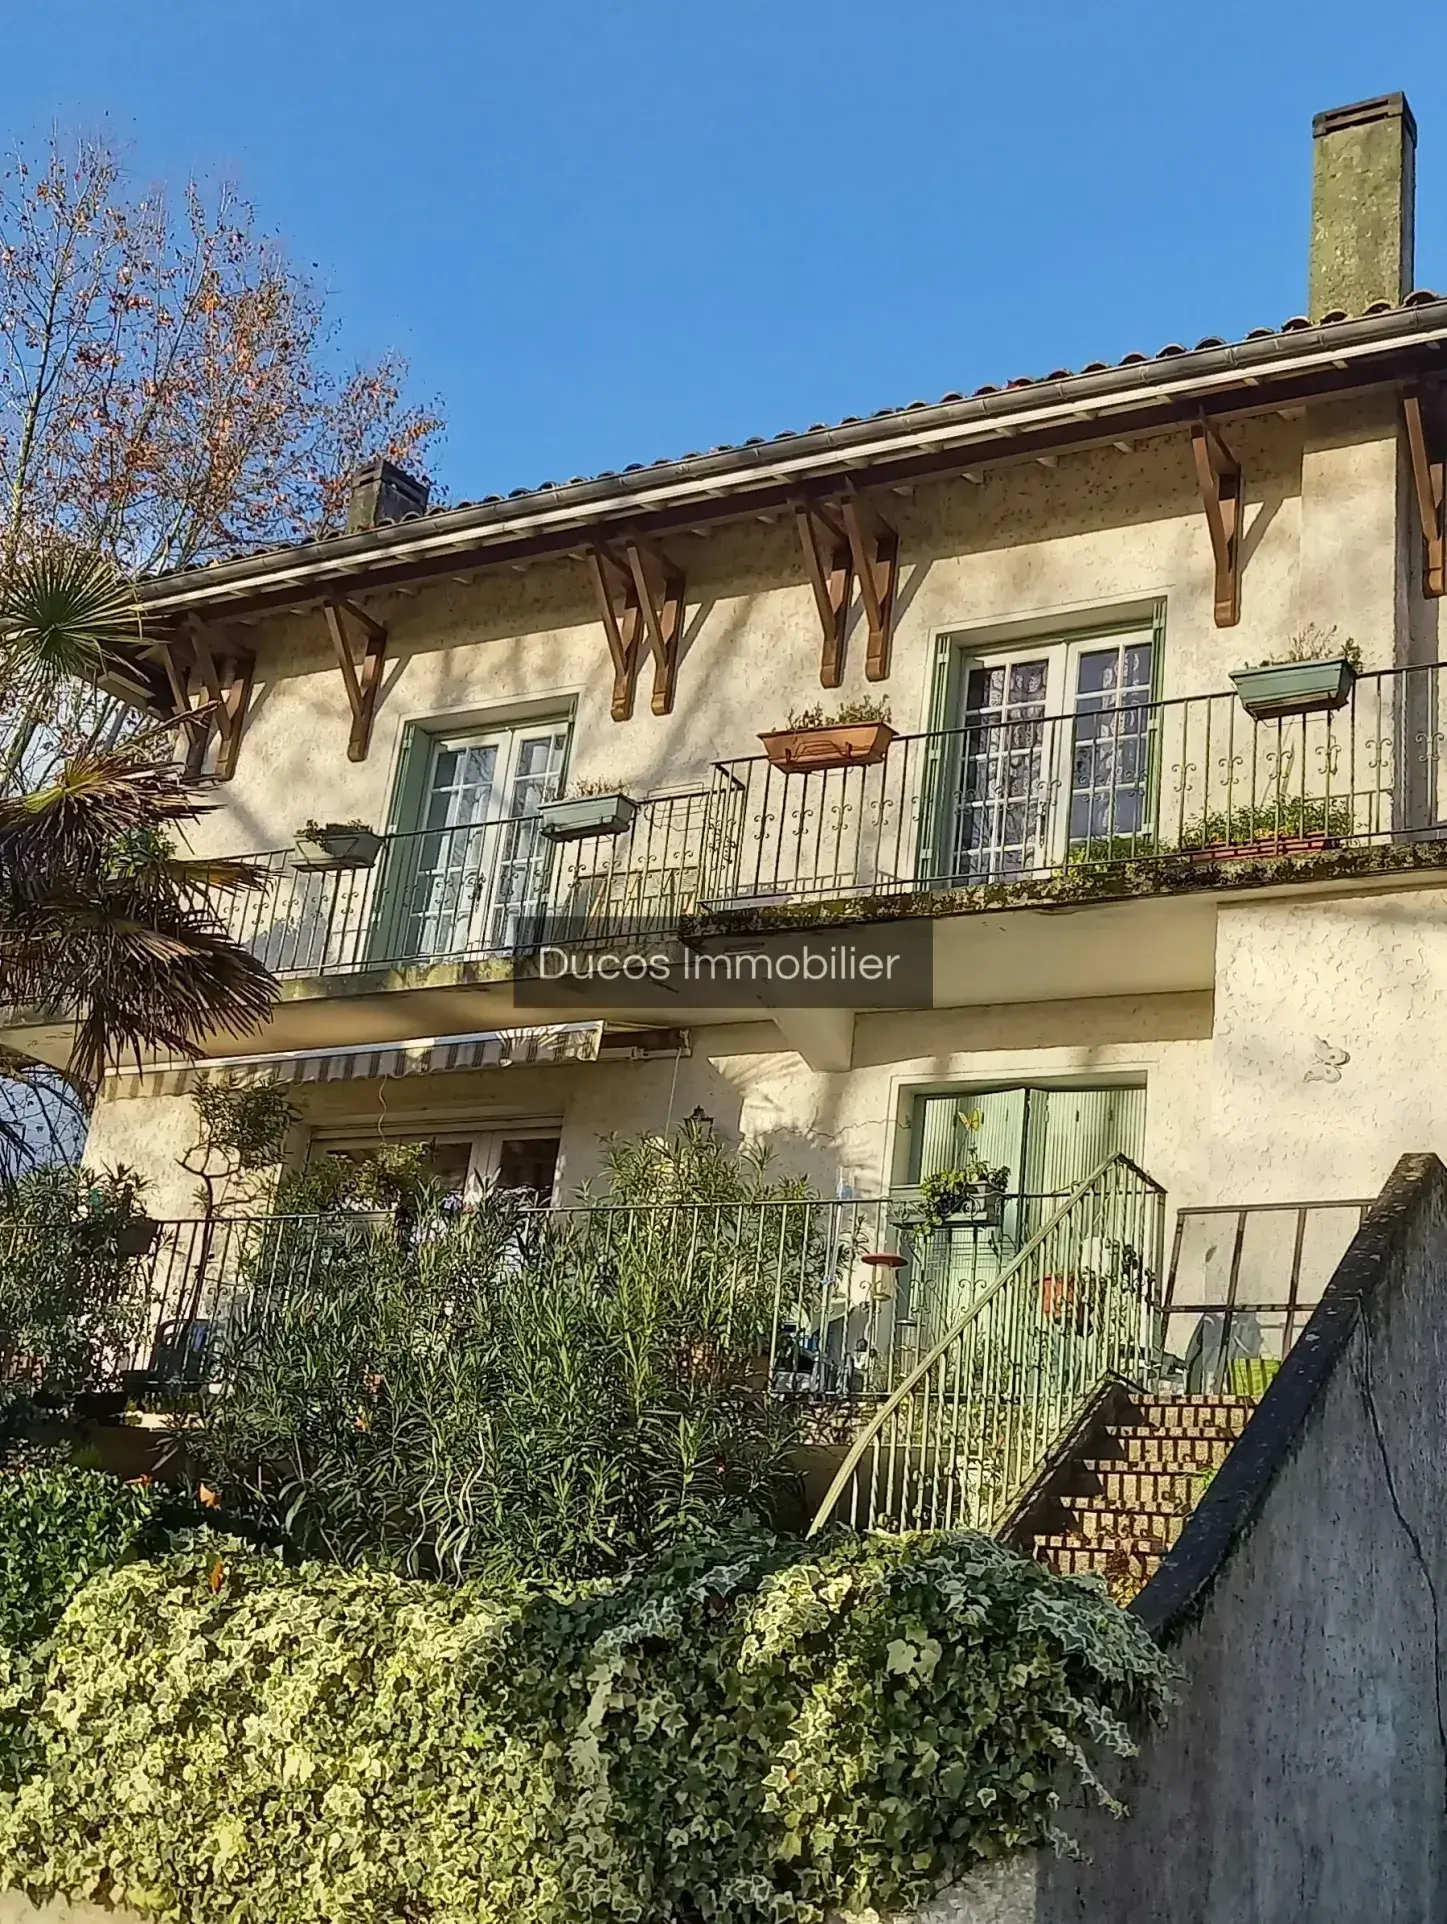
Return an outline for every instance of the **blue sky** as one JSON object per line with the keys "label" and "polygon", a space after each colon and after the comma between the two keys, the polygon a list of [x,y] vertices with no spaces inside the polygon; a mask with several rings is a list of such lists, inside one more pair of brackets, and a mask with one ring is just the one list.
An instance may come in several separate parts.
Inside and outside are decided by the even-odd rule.
{"label": "blue sky", "polygon": [[1447,89],[1438,8],[1427,4],[1220,0],[1208,8],[1063,0],[985,7],[959,0],[471,0],[56,0],[22,10],[11,0],[0,72],[0,119],[10,140],[107,124],[140,175],[180,182],[191,169],[232,176],[327,289],[349,356],[402,347],[421,391],[442,397],[450,424],[439,476],[455,498],[589,472],[1126,352],[1279,322],[1303,305],[1312,111],[1404,87],[1420,121],[1418,284],[1447,288]]}

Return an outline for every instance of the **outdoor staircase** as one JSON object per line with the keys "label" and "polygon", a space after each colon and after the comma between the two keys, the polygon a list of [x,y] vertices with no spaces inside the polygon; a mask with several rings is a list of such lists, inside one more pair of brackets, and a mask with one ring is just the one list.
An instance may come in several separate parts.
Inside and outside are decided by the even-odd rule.
{"label": "outdoor staircase", "polygon": [[1124,1605],[1142,1589],[1180,1534],[1204,1490],[1248,1422],[1258,1399],[1244,1395],[1143,1395],[1114,1384],[1055,1454],[1003,1535],[1018,1548],[1063,1575],[1091,1572],[1104,1576],[1115,1600]]}

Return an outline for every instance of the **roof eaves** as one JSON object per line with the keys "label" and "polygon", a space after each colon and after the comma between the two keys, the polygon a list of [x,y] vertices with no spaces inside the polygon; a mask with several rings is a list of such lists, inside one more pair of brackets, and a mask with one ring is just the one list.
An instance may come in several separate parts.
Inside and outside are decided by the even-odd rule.
{"label": "roof eaves", "polygon": [[206,564],[141,583],[141,603],[155,612],[223,598],[274,581],[355,572],[359,564],[457,547],[565,521],[583,524],[620,511],[637,515],[689,495],[705,502],[774,479],[801,482],[828,474],[831,466],[861,466],[906,448],[968,440],[983,432],[1012,432],[1011,423],[1046,424],[1053,414],[1090,416],[1094,400],[1120,408],[1197,391],[1202,399],[1324,359],[1350,373],[1354,365],[1399,346],[1447,338],[1447,299],[1423,293],[1394,309],[1383,303],[1356,320],[1331,316],[1315,324],[1298,316],[1276,331],[1256,330],[1235,344],[1209,338],[1190,350],[1171,344],[1152,357],[1132,353],[1116,364],[1093,363],[1077,373],[1062,372],[896,409],[682,457],[466,502],[361,531]]}

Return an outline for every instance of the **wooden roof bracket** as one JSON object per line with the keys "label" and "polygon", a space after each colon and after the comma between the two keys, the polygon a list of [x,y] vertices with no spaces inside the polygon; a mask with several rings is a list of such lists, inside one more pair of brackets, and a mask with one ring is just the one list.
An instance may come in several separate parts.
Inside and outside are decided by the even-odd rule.
{"label": "wooden roof bracket", "polygon": [[1197,478],[1214,555],[1214,620],[1217,627],[1235,626],[1240,619],[1240,576],[1242,513],[1242,478],[1240,466],[1212,424],[1203,416],[1191,426],[1191,440]]}
{"label": "wooden roof bracket", "polygon": [[[349,600],[335,598],[324,601],[324,611],[342,675],[352,718],[347,757],[355,763],[366,760],[385,658],[387,629]],[[359,626],[365,638],[365,649],[360,669],[353,658],[353,644],[347,628],[348,619]]]}
{"label": "wooden roof bracket", "polygon": [[643,630],[643,615],[630,567],[601,543],[587,550],[586,557],[614,670],[611,716],[616,723],[628,720],[632,715]]}
{"label": "wooden roof bracket", "polygon": [[183,727],[185,735],[184,768],[188,779],[195,780],[202,771],[210,724],[210,713],[193,702],[190,684],[192,663],[177,661],[177,650],[181,637],[176,635],[159,640],[158,645],[170,692],[174,717]]}
{"label": "wooden roof bracket", "polygon": [[654,660],[654,683],[651,704],[654,715],[666,715],[672,711],[675,697],[679,645],[683,623],[685,585],[683,571],[666,556],[656,550],[645,548],[636,540],[628,540],[625,550],[634,587],[643,616],[645,631]]}
{"label": "wooden roof bracket", "polygon": [[187,626],[195,664],[199,672],[210,712],[205,730],[201,734],[201,753],[212,724],[217,732],[218,744],[212,772],[216,781],[229,781],[234,775],[253,682],[255,655],[228,642],[222,650],[212,651],[210,632],[193,616]]}
{"label": "wooden roof bracket", "polygon": [[1423,538],[1423,594],[1431,599],[1447,595],[1447,528],[1444,524],[1444,437],[1438,412],[1426,405],[1421,389],[1411,386],[1403,394],[1403,411],[1413,486]]}
{"label": "wooden roof bracket", "polygon": [[888,678],[890,669],[892,631],[899,553],[899,536],[866,501],[857,496],[849,496],[840,504],[855,572],[859,580],[868,633],[866,679],[877,682]]}
{"label": "wooden roof bracket", "polygon": [[794,503],[795,520],[823,636],[819,683],[826,689],[837,688],[842,681],[848,620],[852,595],[854,564],[850,540],[846,529],[824,509],[801,502]]}

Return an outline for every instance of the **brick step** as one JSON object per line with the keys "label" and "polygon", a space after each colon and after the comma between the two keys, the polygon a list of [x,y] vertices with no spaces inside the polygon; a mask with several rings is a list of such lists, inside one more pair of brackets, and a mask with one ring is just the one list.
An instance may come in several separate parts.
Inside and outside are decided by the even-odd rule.
{"label": "brick step", "polygon": [[1193,1508],[1201,1492],[1203,1478],[1212,1466],[1208,1464],[1183,1468],[1130,1466],[1112,1458],[1085,1459],[1081,1469],[1100,1487],[1096,1493],[1121,1509],[1139,1508],[1172,1512],[1182,1507]]}
{"label": "brick step", "polygon": [[1212,1437],[1178,1435],[1169,1436],[1143,1431],[1121,1432],[1110,1462],[1120,1469],[1160,1470],[1205,1469],[1220,1467],[1235,1440],[1234,1436]]}
{"label": "brick step", "polygon": [[1256,1405],[1247,1399],[1232,1403],[1217,1401],[1190,1402],[1167,1400],[1145,1402],[1140,1407],[1139,1427],[1166,1434],[1219,1434],[1238,1435],[1243,1431]]}
{"label": "brick step", "polygon": [[1143,1399],[1141,1407],[1159,1406],[1196,1408],[1242,1408],[1253,1410],[1260,1399],[1254,1395],[1222,1392],[1206,1393],[1182,1393]]}
{"label": "brick step", "polygon": [[1080,1506],[1093,1500],[1065,1498],[1061,1504],[1068,1526],[1065,1534],[1078,1541],[1089,1544],[1139,1543],[1168,1545],[1177,1539],[1190,1512],[1175,1513],[1106,1507],[1091,1509]]}
{"label": "brick step", "polygon": [[1096,1547],[1087,1548],[1043,1539],[1036,1545],[1035,1560],[1061,1575],[1092,1574],[1104,1577],[1114,1599],[1121,1604],[1128,1603],[1144,1586],[1160,1565],[1162,1555],[1154,1550],[1126,1551]]}

